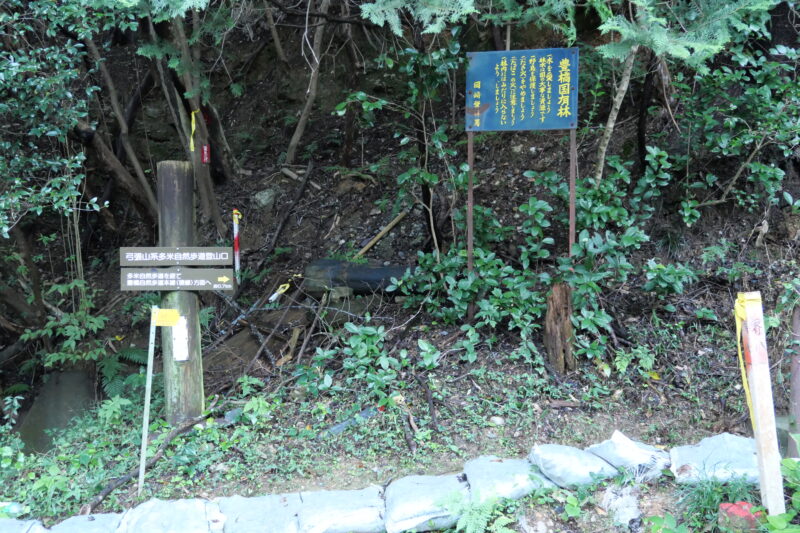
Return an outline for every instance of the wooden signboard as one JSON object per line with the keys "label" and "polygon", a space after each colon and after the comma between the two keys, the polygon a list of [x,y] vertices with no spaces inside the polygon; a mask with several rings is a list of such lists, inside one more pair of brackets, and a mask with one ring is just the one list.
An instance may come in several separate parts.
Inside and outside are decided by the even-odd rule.
{"label": "wooden signboard", "polygon": [[196,268],[171,267],[167,268],[121,268],[120,286],[122,291],[234,291],[234,273],[232,268]]}

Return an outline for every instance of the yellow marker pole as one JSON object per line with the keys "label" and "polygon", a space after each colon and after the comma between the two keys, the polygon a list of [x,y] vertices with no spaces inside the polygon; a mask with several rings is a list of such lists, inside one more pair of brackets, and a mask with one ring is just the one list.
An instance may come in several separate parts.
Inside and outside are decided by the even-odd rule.
{"label": "yellow marker pole", "polygon": [[147,439],[149,427],[149,417],[153,367],[155,344],[155,337],[159,311],[158,306],[153,306],[151,310],[151,320],[149,336],[148,355],[146,371],[146,385],[143,417],[142,436],[140,451],[140,459],[137,496],[141,496],[144,482],[146,457]]}
{"label": "yellow marker pole", "polygon": [[150,406],[154,357],[156,326],[169,327],[175,326],[178,322],[180,317],[177,309],[160,309],[154,305],[151,310],[151,318],[146,375],[146,385],[143,417],[142,438],[140,450],[140,460],[137,496],[141,496],[144,480],[145,472],[147,437],[148,438]]}
{"label": "yellow marker pole", "polygon": [[738,293],[736,305],[737,330],[741,329],[747,378],[744,388],[749,389],[752,405],[751,410],[754,435],[756,442],[760,488],[762,504],[771,516],[786,513],[780,464],[780,457],[775,420],[771,381],[765,330],[760,292]]}

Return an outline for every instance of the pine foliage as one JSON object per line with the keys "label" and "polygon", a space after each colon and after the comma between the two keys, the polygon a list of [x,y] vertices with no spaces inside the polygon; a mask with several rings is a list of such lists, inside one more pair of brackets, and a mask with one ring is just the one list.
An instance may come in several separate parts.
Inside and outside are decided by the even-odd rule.
{"label": "pine foliage", "polygon": [[500,0],[491,3],[490,12],[482,16],[483,20],[507,24],[515,24],[521,26],[533,25],[538,28],[548,28],[564,35],[568,44],[572,43],[577,39],[575,23],[575,5],[574,1],[556,0],[529,0],[522,2],[515,0]]}
{"label": "pine foliage", "polygon": [[401,16],[403,8],[414,18],[418,20],[423,24],[425,33],[437,33],[443,31],[447,23],[453,24],[461,22],[463,18],[470,14],[477,12],[474,0],[413,0],[409,1],[399,0],[377,0],[360,6],[362,17],[379,26],[388,25],[392,32],[398,36],[402,34]]}
{"label": "pine foliage", "polygon": [[157,18],[171,18],[183,16],[187,11],[194,10],[205,10],[210,0],[150,0],[150,9],[151,13],[157,14]]}
{"label": "pine foliage", "polygon": [[620,15],[613,16],[604,21],[600,28],[603,33],[617,32],[621,40],[599,47],[605,57],[619,59],[624,58],[635,44],[650,48],[657,55],[666,55],[678,59],[695,68],[702,69],[705,61],[723,49],[732,39],[733,35],[749,17],[766,12],[777,4],[777,0],[737,0],[729,2],[721,0],[696,0],[668,3],[658,3],[653,0],[632,0],[635,7],[634,22]]}

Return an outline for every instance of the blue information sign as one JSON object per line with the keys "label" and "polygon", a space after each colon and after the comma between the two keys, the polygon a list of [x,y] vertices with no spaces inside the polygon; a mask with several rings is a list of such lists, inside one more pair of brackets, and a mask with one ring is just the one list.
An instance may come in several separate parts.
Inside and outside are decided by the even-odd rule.
{"label": "blue information sign", "polygon": [[476,52],[468,53],[466,112],[466,130],[473,131],[572,129],[577,127],[578,48],[555,48],[548,49]]}

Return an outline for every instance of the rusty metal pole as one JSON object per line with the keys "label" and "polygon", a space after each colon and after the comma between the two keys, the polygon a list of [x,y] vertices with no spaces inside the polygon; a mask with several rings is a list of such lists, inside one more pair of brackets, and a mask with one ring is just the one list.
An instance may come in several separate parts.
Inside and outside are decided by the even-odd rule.
{"label": "rusty metal pole", "polygon": [[474,198],[473,194],[474,154],[474,134],[472,130],[467,132],[468,141],[467,150],[468,164],[469,168],[468,175],[467,206],[466,220],[467,224],[467,261],[468,271],[472,272],[474,268],[473,244],[473,218]]}
{"label": "rusty metal pole", "polygon": [[791,362],[791,383],[790,402],[788,456],[795,458],[800,457],[798,444],[792,436],[800,433],[800,327],[800,302],[794,308],[792,318],[792,339],[794,343]]}
{"label": "rusty metal pole", "polygon": [[573,253],[573,246],[576,241],[576,189],[577,167],[577,152],[576,129],[570,129],[570,146],[569,181],[569,256],[572,257]]}
{"label": "rusty metal pole", "polygon": [[[204,409],[204,393],[198,305],[197,293],[186,291],[175,291],[162,294],[161,309],[177,309],[181,319],[175,327],[162,328],[163,364],[167,422],[172,425],[200,416]],[[164,161],[157,164],[159,225],[159,246],[168,247],[193,246],[195,242],[194,182],[192,163],[181,161]]]}
{"label": "rusty metal pole", "polygon": [[[474,204],[473,187],[474,165],[474,131],[467,131],[468,143],[467,147],[468,153],[468,180],[467,203],[467,211],[466,215],[467,223],[467,267],[470,274],[474,271],[474,252],[473,248],[474,244],[473,213]],[[472,322],[475,312],[475,304],[471,301],[468,308],[468,321]]]}

